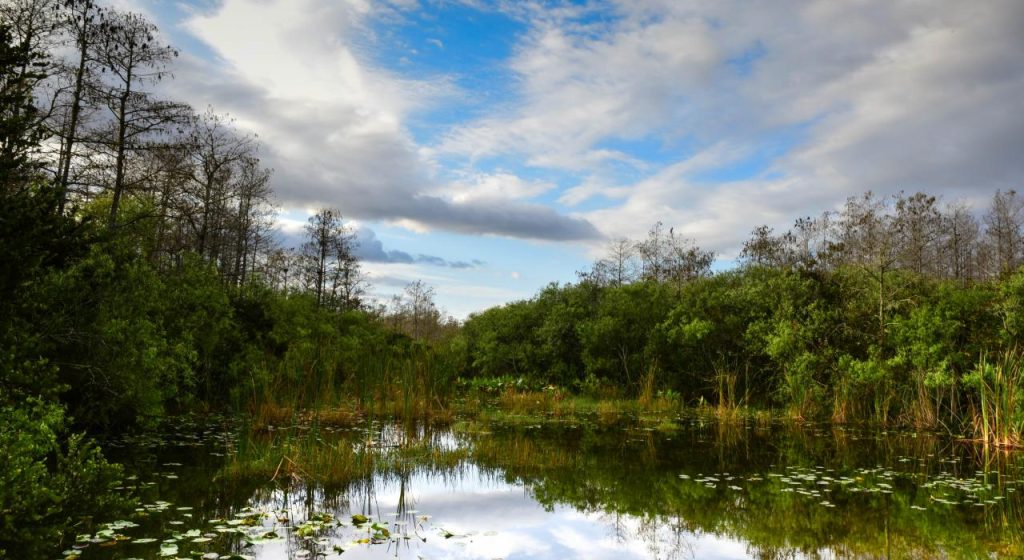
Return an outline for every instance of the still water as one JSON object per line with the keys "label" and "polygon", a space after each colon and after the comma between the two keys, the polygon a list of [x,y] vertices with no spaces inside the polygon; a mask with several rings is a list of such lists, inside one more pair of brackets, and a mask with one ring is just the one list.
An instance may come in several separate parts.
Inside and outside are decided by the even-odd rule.
{"label": "still water", "polygon": [[[271,434],[239,436],[246,430],[226,424],[180,423],[164,435],[109,443],[109,453],[125,464],[130,476],[122,490],[140,499],[134,513],[91,528],[67,554],[83,559],[196,558],[312,559],[317,558],[533,558],[565,560],[572,558],[932,558],[1021,557],[1024,553],[1024,519],[1021,457],[923,433],[863,431],[825,425],[726,425],[690,419],[654,430],[635,423],[608,425],[582,423],[502,426],[459,425],[441,430],[375,423],[343,429],[290,429]],[[417,460],[385,460],[375,474],[325,483],[296,466],[291,476],[241,475],[227,467],[239,446],[278,441],[284,433],[324,446],[371,446],[384,457],[411,443],[436,451]]]}

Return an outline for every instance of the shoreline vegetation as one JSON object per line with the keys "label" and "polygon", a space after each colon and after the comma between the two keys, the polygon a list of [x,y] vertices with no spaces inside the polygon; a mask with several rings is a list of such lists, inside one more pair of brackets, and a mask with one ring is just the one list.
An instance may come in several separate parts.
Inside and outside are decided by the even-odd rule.
{"label": "shoreline vegetation", "polygon": [[[605,255],[573,283],[548,285],[532,298],[476,313],[460,323],[436,307],[431,287],[416,281],[387,303],[370,301],[351,230],[337,209],[323,208],[310,217],[302,247],[282,248],[274,234],[272,172],[260,165],[258,141],[212,110],[201,113],[154,95],[154,82],[167,77],[175,50],[160,45],[158,30],[141,16],[75,0],[5,3],[0,37],[0,463],[0,557],[43,558],[67,544],[78,524],[119,502],[107,490],[122,474],[93,439],[150,430],[163,419],[202,410],[248,418],[255,435],[294,425],[342,427],[377,420],[472,426],[560,421],[639,422],[652,429],[671,430],[679,415],[765,424],[781,420],[929,430],[997,449],[1019,449],[1024,440],[1024,199],[1014,191],[997,191],[986,210],[920,193],[852,196],[841,209],[798,220],[787,233],[757,226],[731,269],[715,270],[716,255],[659,223],[642,240],[611,240]],[[252,446],[233,458],[240,472],[312,474],[319,469],[368,469],[373,455],[322,448],[311,440],[286,440],[283,454]],[[434,450],[399,446],[395,462]],[[459,460],[457,451],[430,457],[439,464]],[[146,57],[125,55],[141,43]]]}
{"label": "shoreline vegetation", "polygon": [[[700,417],[677,418],[677,429],[669,432],[641,424],[601,423],[592,418],[573,422],[479,422],[459,420],[447,427],[420,422],[360,421],[356,423],[280,425],[271,430],[252,432],[234,416],[197,416],[165,422],[162,430],[124,438],[124,447],[145,457],[158,449],[156,473],[143,468],[136,484],[144,487],[167,476],[173,485],[195,486],[182,496],[164,489],[145,494],[143,507],[166,507],[169,516],[149,515],[135,520],[144,526],[126,533],[129,538],[158,537],[180,503],[208,505],[187,509],[182,529],[203,525],[205,520],[241,519],[240,531],[254,544],[287,537],[312,555],[331,552],[333,542],[344,548],[384,546],[400,541],[403,524],[387,522],[426,514],[436,528],[422,533],[436,543],[465,533],[453,524],[452,511],[432,510],[451,487],[470,481],[524,488],[538,507],[561,509],[570,505],[570,515],[616,515],[655,523],[676,539],[700,531],[744,540],[751,555],[775,557],[826,550],[839,556],[886,555],[928,558],[1019,555],[1023,539],[1018,491],[1023,480],[1015,455],[916,431],[889,431],[825,423],[776,421],[753,425]],[[356,520],[368,517],[394,532],[360,545],[348,539]],[[185,457],[235,449],[201,478]],[[339,521],[337,541],[330,524],[311,534],[310,520],[323,520],[326,513]],[[212,550],[253,554],[257,549],[225,546],[224,537]],[[82,559],[95,558],[96,546],[84,551]],[[113,548],[142,549],[128,541]],[[190,546],[192,551],[208,552],[207,544]],[[188,538],[177,545],[187,552]]]}

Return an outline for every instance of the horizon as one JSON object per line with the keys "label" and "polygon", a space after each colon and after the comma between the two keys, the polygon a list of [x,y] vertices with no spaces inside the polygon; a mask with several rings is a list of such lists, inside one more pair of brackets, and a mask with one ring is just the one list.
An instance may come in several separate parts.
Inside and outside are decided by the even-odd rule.
{"label": "horizon", "polygon": [[1018,188],[1024,165],[1018,151],[1024,136],[1024,5],[1010,1],[985,3],[791,2],[756,12],[733,2],[481,2],[224,0],[167,3],[154,0],[121,0],[114,5],[143,12],[158,24],[164,38],[180,50],[173,79],[160,86],[170,97],[233,116],[239,128],[258,134],[281,210],[277,221],[284,240],[296,238],[308,213],[321,206],[337,207],[357,232],[374,297],[385,298],[418,278],[436,288],[438,304],[460,320],[474,311],[530,297],[548,283],[573,281],[614,237],[640,238],[657,221],[718,254],[717,269],[730,267],[753,226],[764,224],[784,231],[796,218],[836,208],[848,197],[870,190],[880,195],[919,191],[984,208],[995,191]]}

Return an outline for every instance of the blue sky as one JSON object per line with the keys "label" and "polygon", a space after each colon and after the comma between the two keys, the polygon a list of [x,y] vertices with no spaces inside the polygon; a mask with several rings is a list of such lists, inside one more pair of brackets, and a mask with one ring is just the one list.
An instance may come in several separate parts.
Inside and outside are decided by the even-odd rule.
{"label": "blue sky", "polygon": [[846,197],[869,189],[881,193],[922,189],[944,198],[982,204],[996,189],[1021,188],[1024,160],[1019,155],[1024,127],[1024,3],[1013,0],[983,2],[887,0],[784,0],[756,6],[742,0],[597,0],[584,2],[473,0],[119,0],[116,5],[148,13],[182,53],[167,95],[235,116],[239,126],[259,133],[265,161],[274,168],[283,239],[293,240],[310,209],[325,205],[339,208],[360,234],[375,295],[383,298],[417,278],[435,286],[439,303],[456,316],[530,295],[550,281],[571,282],[615,237],[639,238],[659,220],[720,254],[718,267],[728,267],[751,228],[762,223],[784,229],[796,218],[839,206]]}

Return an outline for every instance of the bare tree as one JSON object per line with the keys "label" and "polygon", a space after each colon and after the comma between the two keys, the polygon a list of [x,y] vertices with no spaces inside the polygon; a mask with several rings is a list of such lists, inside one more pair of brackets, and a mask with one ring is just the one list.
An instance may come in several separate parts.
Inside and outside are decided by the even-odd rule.
{"label": "bare tree", "polygon": [[621,286],[635,281],[638,275],[639,264],[637,260],[636,243],[628,238],[622,237],[610,241],[606,247],[605,256],[595,262],[589,272],[579,274],[580,276],[601,286]]}
{"label": "bare tree", "polygon": [[442,313],[437,307],[434,301],[435,292],[433,288],[427,285],[420,280],[416,280],[406,286],[402,295],[398,297],[399,307],[403,316],[402,324],[406,333],[417,339],[427,339],[434,338],[442,322]]}
{"label": "bare tree", "polygon": [[336,240],[334,248],[336,262],[331,279],[331,300],[336,307],[344,311],[350,311],[362,307],[366,289],[366,277],[355,254],[357,242],[353,233],[347,230],[344,234]]}
{"label": "bare tree", "polygon": [[273,208],[269,201],[272,195],[269,182],[272,174],[270,169],[262,167],[258,158],[251,156],[241,160],[233,190],[236,200],[232,232],[234,239],[234,264],[231,276],[235,284],[240,285],[245,283],[248,272],[255,264],[260,244],[269,242],[269,236],[265,234],[271,226],[272,212]]}
{"label": "bare tree", "polygon": [[663,268],[665,280],[680,284],[710,275],[715,256],[713,251],[705,250],[696,245],[692,240],[675,235],[674,229],[670,228],[666,244],[667,252]]}
{"label": "bare tree", "polygon": [[936,198],[919,192],[908,197],[900,193],[896,198],[894,226],[898,236],[900,267],[912,271],[919,275],[937,276],[938,252],[943,222]]}
{"label": "bare tree", "polygon": [[233,195],[230,188],[231,181],[238,173],[237,168],[255,157],[256,143],[254,136],[239,134],[228,117],[218,115],[208,108],[205,113],[193,117],[188,134],[189,156],[192,161],[188,188],[196,210],[188,217],[192,222],[196,237],[195,246],[197,252],[207,260],[216,261],[219,257],[219,245],[213,242],[220,230],[226,205]]}
{"label": "bare tree", "polygon": [[187,234],[184,227],[184,217],[187,212],[188,205],[183,195],[183,187],[187,182],[190,175],[188,153],[186,146],[179,142],[171,142],[151,148],[142,154],[138,166],[146,169],[139,174],[145,176],[149,195],[152,199],[155,224],[151,258],[158,266],[171,264],[181,252],[189,247]]}
{"label": "bare tree", "polygon": [[[34,120],[33,127],[39,127],[52,113],[53,101],[47,103],[42,97],[42,84],[50,78],[54,71],[53,53],[59,43],[61,35],[60,19],[56,15],[57,5],[55,0],[8,0],[0,3],[0,22],[7,27],[10,41],[19,61],[12,70],[11,82],[20,84],[24,91],[35,98],[35,105],[32,111]],[[14,107],[13,118],[20,118],[25,108]]]}
{"label": "bare tree", "polygon": [[358,307],[363,291],[363,278],[360,273],[358,261],[354,255],[355,245],[354,236],[345,225],[340,212],[334,209],[322,209],[310,217],[307,227],[307,241],[303,246],[302,253],[308,288],[314,292],[318,306],[329,305],[349,310]]}
{"label": "bare tree", "polygon": [[114,161],[112,192],[109,221],[111,226],[116,225],[120,203],[126,187],[127,157],[130,151],[144,149],[145,142],[164,131],[167,126],[183,122],[188,114],[187,106],[177,103],[157,100],[141,89],[170,75],[166,67],[178,53],[174,48],[157,44],[158,29],[142,15],[134,13],[110,12],[106,21],[106,32],[98,37],[96,46],[97,58],[104,69],[108,70],[109,82],[104,89],[102,97],[113,118],[111,136],[104,142],[111,150]]}
{"label": "bare tree", "polygon": [[976,279],[978,271],[976,266],[979,236],[979,224],[967,205],[963,203],[947,204],[942,217],[942,228],[945,233],[942,250],[944,274],[947,278],[951,278],[966,284]]}
{"label": "bare tree", "polygon": [[76,143],[79,141],[79,131],[83,117],[83,107],[86,95],[89,90],[98,90],[96,78],[98,61],[95,44],[100,42],[100,38],[108,29],[104,19],[105,11],[92,0],[65,0],[59,9],[61,24],[68,34],[67,41],[74,51],[75,60],[66,65],[64,73],[70,83],[66,110],[57,129],[60,140],[60,144],[55,181],[61,193],[60,207],[62,211],[65,204],[70,181]]}
{"label": "bare tree", "polygon": [[896,228],[896,220],[888,210],[885,200],[876,198],[873,193],[868,192],[859,197],[852,197],[848,199],[840,218],[839,249],[843,263],[858,266],[876,282],[878,287],[877,296],[878,339],[880,344],[884,342],[886,330],[886,312],[889,302],[890,293],[894,287],[886,284],[890,274],[898,267],[899,257]]}
{"label": "bare tree", "polygon": [[[739,260],[747,266],[756,266],[778,268],[789,268],[795,266],[797,259],[797,252],[798,243],[796,235],[790,231],[780,235],[775,235],[773,229],[766,225],[762,225],[753,229],[750,238],[744,243]],[[798,219],[798,225],[802,224]]]}
{"label": "bare tree", "polygon": [[649,231],[647,238],[637,243],[625,238],[615,239],[608,245],[607,256],[595,262],[590,271],[578,273],[581,278],[601,286],[619,286],[641,279],[654,282],[669,282],[682,283],[709,274],[714,258],[714,252],[702,250],[690,240],[676,235],[672,227],[666,232],[662,222],[657,222]]}
{"label": "bare tree", "polygon": [[993,198],[991,205],[984,218],[986,229],[985,233],[993,258],[991,273],[994,276],[1004,276],[1012,272],[1021,265],[1022,257],[1022,246],[1024,242],[1022,238],[1022,222],[1024,222],[1024,202],[1013,189],[1008,191],[997,191]]}
{"label": "bare tree", "polygon": [[668,253],[667,238],[664,232],[664,224],[659,221],[652,226],[646,239],[637,243],[636,248],[641,261],[641,277],[646,280],[661,281],[665,279],[666,257]]}

